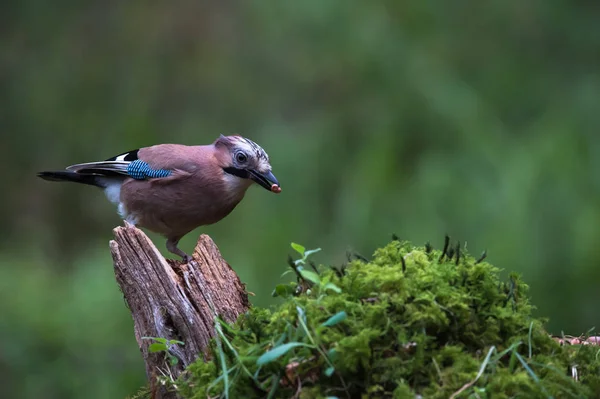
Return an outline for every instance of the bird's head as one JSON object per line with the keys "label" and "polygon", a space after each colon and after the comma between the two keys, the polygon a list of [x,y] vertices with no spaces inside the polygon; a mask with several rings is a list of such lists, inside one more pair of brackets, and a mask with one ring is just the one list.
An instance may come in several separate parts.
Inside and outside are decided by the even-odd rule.
{"label": "bird's head", "polygon": [[266,189],[275,193],[282,192],[278,181],[273,174],[268,155],[263,148],[251,140],[238,135],[228,136],[221,135],[214,143],[219,161],[224,172],[232,178],[247,179],[247,181],[254,182]]}

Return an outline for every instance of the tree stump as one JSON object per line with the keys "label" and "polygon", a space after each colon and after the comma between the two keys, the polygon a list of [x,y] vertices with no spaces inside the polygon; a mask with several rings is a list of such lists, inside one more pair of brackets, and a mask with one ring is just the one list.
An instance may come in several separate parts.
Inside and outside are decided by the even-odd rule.
{"label": "tree stump", "polygon": [[[176,394],[158,382],[157,377],[163,376],[175,380],[185,368],[201,356],[206,362],[210,357],[208,342],[215,334],[215,321],[218,316],[230,324],[249,308],[248,295],[238,276],[222,257],[217,247],[210,237],[204,234],[200,236],[192,256],[193,260],[186,264],[180,261],[166,260],[147,236],[139,229],[126,222],[125,226],[113,229],[115,239],[110,241],[116,279],[134,321],[134,333],[145,363],[147,378],[155,398],[177,398]],[[151,353],[148,348],[154,341],[142,337],[153,337],[181,341],[185,344],[170,346],[169,353],[179,359],[175,365],[168,362],[164,352]]]}

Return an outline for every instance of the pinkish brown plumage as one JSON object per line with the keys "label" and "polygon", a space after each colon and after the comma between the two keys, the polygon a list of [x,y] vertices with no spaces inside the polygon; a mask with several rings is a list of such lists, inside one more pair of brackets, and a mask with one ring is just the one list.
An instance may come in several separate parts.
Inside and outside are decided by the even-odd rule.
{"label": "pinkish brown plumage", "polygon": [[255,182],[275,194],[281,191],[278,181],[272,173],[269,158],[265,151],[251,140],[238,136],[221,136],[210,145],[190,146],[175,144],[161,144],[124,153],[104,161],[78,164],[67,167],[65,171],[45,172],[38,174],[41,178],[54,181],[69,181],[93,185],[103,188],[109,200],[117,205],[120,215],[130,223],[161,234],[167,238],[167,249],[187,261],[191,258],[177,246],[180,239],[189,232],[200,226],[216,223],[231,213],[244,197],[248,188]]}

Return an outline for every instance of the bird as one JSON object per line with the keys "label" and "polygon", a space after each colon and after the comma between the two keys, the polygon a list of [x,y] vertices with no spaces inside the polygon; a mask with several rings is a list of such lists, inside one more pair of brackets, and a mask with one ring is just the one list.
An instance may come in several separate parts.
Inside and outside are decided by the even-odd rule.
{"label": "bird", "polygon": [[158,144],[140,148],[100,161],[75,164],[60,170],[39,172],[37,176],[48,181],[71,182],[99,187],[103,190],[108,200],[116,206],[118,214],[130,224],[150,230],[166,238],[166,248],[170,253],[180,256],[185,264],[193,259],[178,246],[180,239],[196,228],[217,223],[231,213],[244,197],[249,187],[256,184],[276,194],[281,193],[281,186],[273,173],[268,154],[256,142],[237,134],[226,136],[222,134],[209,145]]}

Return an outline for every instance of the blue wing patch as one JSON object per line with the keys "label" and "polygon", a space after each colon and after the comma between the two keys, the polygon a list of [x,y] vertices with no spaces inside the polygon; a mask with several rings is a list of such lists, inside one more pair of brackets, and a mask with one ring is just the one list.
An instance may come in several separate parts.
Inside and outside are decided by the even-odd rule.
{"label": "blue wing patch", "polygon": [[169,170],[163,169],[152,169],[149,164],[141,160],[138,159],[128,164],[127,169],[127,174],[134,179],[139,180],[143,180],[149,178],[162,178],[170,176],[173,173]]}

